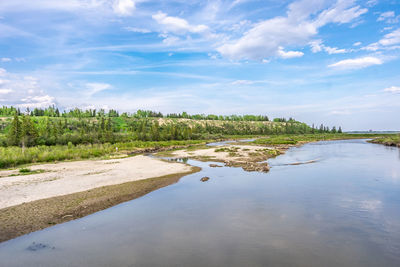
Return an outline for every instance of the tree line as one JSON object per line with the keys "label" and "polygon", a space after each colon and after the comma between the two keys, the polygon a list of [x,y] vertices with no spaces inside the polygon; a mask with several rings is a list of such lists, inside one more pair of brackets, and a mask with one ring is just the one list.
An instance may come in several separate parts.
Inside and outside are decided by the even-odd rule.
{"label": "tree line", "polygon": [[[19,108],[3,106],[4,107],[0,107],[0,116],[12,116],[15,112],[19,115],[28,114],[31,116],[63,117],[78,118],[92,118],[105,116],[108,117],[119,117],[144,118],[181,118],[197,120],[210,120],[243,121],[269,121],[269,117],[265,115],[231,115],[197,114],[191,115],[186,112],[178,113],[173,113],[164,115],[160,112],[148,110],[140,110],[140,109],[133,113],[124,112],[120,114],[117,110],[111,109],[107,111],[103,109],[95,110],[97,109],[81,109],[77,108],[73,109],[60,111],[60,109],[54,106],[51,106],[47,108],[40,108],[28,109],[23,113]],[[283,118],[278,118],[273,121],[287,121]]]}
{"label": "tree line", "polygon": [[12,120],[3,130],[4,135],[0,139],[0,145],[5,146],[17,146],[26,147],[39,145],[43,145],[94,144],[139,141],[197,140],[204,139],[218,138],[228,135],[261,135],[284,134],[333,133],[341,133],[341,127],[337,131],[335,127],[331,129],[323,125],[318,128],[301,123],[294,120],[279,123],[269,122],[227,121],[217,123],[206,121],[185,121],[163,120],[161,122],[156,118],[135,118],[113,117],[107,116],[103,114],[99,117],[92,118],[54,117],[33,116],[26,114],[19,115],[15,111]]}

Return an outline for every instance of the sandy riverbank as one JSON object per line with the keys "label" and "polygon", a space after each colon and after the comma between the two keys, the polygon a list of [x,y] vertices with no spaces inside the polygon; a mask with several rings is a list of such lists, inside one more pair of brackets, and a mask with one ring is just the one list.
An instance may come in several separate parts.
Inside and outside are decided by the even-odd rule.
{"label": "sandy riverbank", "polygon": [[53,164],[42,164],[29,167],[32,171],[41,170],[45,172],[41,173],[28,175],[19,175],[18,170],[14,170],[0,171],[0,209],[16,205],[41,199],[65,195],[88,190],[99,187],[118,184],[150,178],[191,171],[191,167],[183,164],[166,162],[145,156],[140,155],[138,156],[120,159],[106,160],[91,160],[85,161],[65,162]]}
{"label": "sandy riverbank", "polygon": [[[0,242],[56,224],[79,218],[115,205],[144,195],[159,188],[175,183],[183,176],[201,170],[197,167],[193,167],[180,163],[168,162],[142,155],[121,159],[103,160],[93,160],[34,165],[29,167],[31,171],[40,173],[25,175],[20,175],[19,170],[8,170],[0,171]],[[269,171],[268,165],[265,161],[284,152],[288,147],[281,148],[251,145],[234,144],[207,148],[179,150],[163,152],[177,158],[186,157],[207,161],[216,161],[223,162],[228,166],[242,167],[245,171],[258,171],[265,172]]]}
{"label": "sandy riverbank", "polygon": [[68,162],[53,164],[42,164],[29,167],[33,171],[43,169],[43,173],[27,175],[9,176],[18,174],[18,170],[0,171],[0,242],[4,241],[57,224],[85,216],[90,214],[139,197],[158,189],[177,182],[182,176],[201,170],[197,167],[193,167],[180,163],[172,163],[140,155],[139,156],[121,159]]}

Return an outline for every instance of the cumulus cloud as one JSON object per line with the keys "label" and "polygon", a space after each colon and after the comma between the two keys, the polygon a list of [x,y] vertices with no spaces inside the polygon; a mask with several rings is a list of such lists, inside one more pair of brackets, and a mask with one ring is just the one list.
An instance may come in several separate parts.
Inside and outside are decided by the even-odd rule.
{"label": "cumulus cloud", "polygon": [[13,105],[17,107],[24,108],[45,107],[56,104],[55,98],[47,94],[41,89],[39,81],[37,78],[30,76],[26,76],[10,73],[5,70],[0,68],[0,94],[2,97],[0,101],[0,105]]}
{"label": "cumulus cloud", "polygon": [[393,86],[386,88],[383,90],[384,92],[393,93],[400,93],[400,87],[398,86]]}
{"label": "cumulus cloud", "polygon": [[113,5],[113,9],[116,14],[120,16],[130,16],[132,15],[134,10],[135,10],[135,2],[132,0],[116,0]]}
{"label": "cumulus cloud", "polygon": [[193,25],[189,24],[187,20],[177,17],[169,16],[165,13],[161,12],[157,12],[159,13],[152,15],[152,18],[159,24],[163,26],[165,32],[170,32],[176,34],[197,33],[203,33],[209,30],[208,26],[202,24],[198,25]]}
{"label": "cumulus cloud", "polygon": [[[354,5],[355,1],[338,0],[333,6],[327,8],[327,1],[304,0],[300,0],[289,5],[287,15],[283,17],[277,17],[256,23],[249,31],[245,32],[241,38],[234,40],[219,47],[217,49],[222,55],[232,59],[245,59],[260,60],[274,56],[282,56],[281,47],[300,45],[308,43],[310,39],[318,33],[318,29],[329,23],[340,23],[338,24],[348,23],[366,13],[367,9]],[[335,48],[326,48],[332,53],[340,53],[345,51]],[[301,51],[295,54],[290,52],[290,55],[300,56]]]}
{"label": "cumulus cloud", "polygon": [[22,102],[24,102],[17,105],[16,106],[24,108],[42,108],[50,106],[55,105],[55,98],[51,96],[47,95],[42,95],[38,96],[29,96],[25,98],[21,99]]}
{"label": "cumulus cloud", "polygon": [[358,69],[368,67],[374,65],[378,65],[383,64],[383,61],[376,57],[369,56],[365,57],[361,57],[359,58],[342,60],[333,64],[328,65],[328,67],[332,68],[343,69]]}
{"label": "cumulus cloud", "polygon": [[283,47],[279,47],[278,54],[280,57],[285,59],[292,58],[301,57],[305,54],[303,52],[297,51],[287,51],[287,52],[283,50]]}
{"label": "cumulus cloud", "polygon": [[10,58],[3,57],[5,58],[1,58],[1,62],[10,62],[13,60]]}

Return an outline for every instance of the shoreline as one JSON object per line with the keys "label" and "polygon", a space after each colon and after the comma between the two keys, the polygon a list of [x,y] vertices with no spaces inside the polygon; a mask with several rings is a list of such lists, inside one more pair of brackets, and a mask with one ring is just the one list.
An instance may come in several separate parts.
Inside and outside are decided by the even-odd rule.
{"label": "shoreline", "polygon": [[[201,168],[180,163],[167,162],[159,158],[153,158],[140,155],[132,157],[104,160],[71,161],[47,164],[31,165],[33,171],[43,171],[32,174],[24,175],[15,170],[6,170],[0,171],[0,231],[0,243],[17,237],[61,223],[80,218],[130,200],[138,198],[160,188],[176,183],[184,176],[200,171]],[[209,147],[201,146],[190,148],[172,148],[155,154],[178,158],[189,158],[202,161],[210,161],[223,162],[225,166],[240,167],[247,171],[269,172],[267,160],[285,153],[288,149],[317,141],[303,141],[296,144],[267,145],[263,144],[243,143],[238,142]],[[86,189],[59,194],[47,195],[37,198],[29,198],[25,201],[14,202],[5,204],[4,198],[16,199],[11,190],[8,194],[4,194],[4,183],[5,179],[15,182],[18,189],[18,179],[23,181],[35,177],[53,176],[61,173],[69,168],[73,168],[72,176],[87,177],[92,176],[96,177],[101,176],[111,183],[102,184],[103,180],[96,184],[92,184]],[[132,168],[132,162],[143,163],[143,159],[150,164],[141,167],[142,172],[148,170],[147,176],[138,175],[138,169]],[[128,171],[136,171],[136,178],[125,180],[118,179],[117,175]],[[47,179],[37,180],[33,179],[35,184],[43,184],[55,182],[59,179]],[[98,163],[109,166],[113,166],[114,171],[99,169]],[[65,180],[64,185],[75,185],[79,179]],[[175,165],[175,168],[158,168],[158,173],[156,163],[171,167]],[[128,161],[129,169],[124,168],[119,161]],[[56,169],[44,171],[42,167],[56,167]],[[83,172],[77,172],[83,163]]]}
{"label": "shoreline", "polygon": [[49,198],[41,199],[13,206],[0,209],[0,225],[1,229],[0,236],[0,243],[29,233],[44,229],[51,226],[80,218],[111,207],[143,196],[151,192],[178,182],[182,177],[202,170],[199,167],[191,166],[189,171],[133,181],[94,188],[90,190],[64,195]]}

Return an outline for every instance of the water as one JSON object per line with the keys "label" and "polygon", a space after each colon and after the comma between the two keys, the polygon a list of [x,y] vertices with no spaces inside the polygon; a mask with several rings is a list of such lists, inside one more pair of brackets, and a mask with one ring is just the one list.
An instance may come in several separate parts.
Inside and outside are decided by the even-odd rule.
{"label": "water", "polygon": [[[178,183],[151,193],[143,197],[94,214],[81,219],[58,225],[0,244],[0,266],[7,266],[400,266],[400,149],[366,143],[364,139],[353,141],[335,141],[314,143],[291,149],[284,155],[270,161],[272,167],[269,173],[245,172],[239,168],[211,168],[205,163],[189,160],[188,163],[202,167],[203,171],[185,177]],[[294,162],[304,162],[316,159],[315,163],[296,165],[287,165]],[[211,177],[208,182],[199,182],[202,176]]]}

